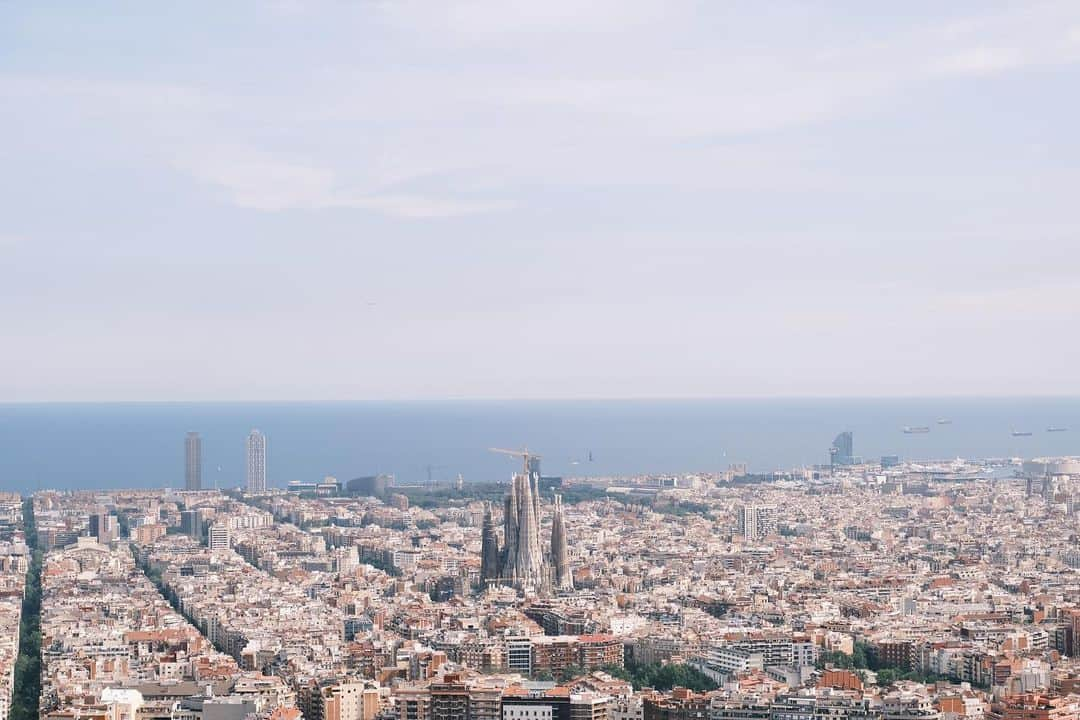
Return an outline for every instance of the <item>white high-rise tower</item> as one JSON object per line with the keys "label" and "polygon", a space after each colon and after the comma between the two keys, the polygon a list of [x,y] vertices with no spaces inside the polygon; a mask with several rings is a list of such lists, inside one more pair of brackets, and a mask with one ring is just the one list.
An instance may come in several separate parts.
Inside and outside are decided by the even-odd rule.
{"label": "white high-rise tower", "polygon": [[247,458],[247,492],[262,492],[266,490],[266,437],[258,430],[254,428],[249,435],[246,442]]}

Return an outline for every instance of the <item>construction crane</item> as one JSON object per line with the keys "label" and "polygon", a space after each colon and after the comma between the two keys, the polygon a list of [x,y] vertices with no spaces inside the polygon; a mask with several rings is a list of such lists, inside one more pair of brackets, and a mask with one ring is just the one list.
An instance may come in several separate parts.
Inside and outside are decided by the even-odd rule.
{"label": "construction crane", "polygon": [[488,448],[491,452],[503,454],[522,458],[523,464],[523,471],[526,477],[531,476],[531,459],[541,459],[540,454],[530,453],[528,449],[518,450],[495,448]]}

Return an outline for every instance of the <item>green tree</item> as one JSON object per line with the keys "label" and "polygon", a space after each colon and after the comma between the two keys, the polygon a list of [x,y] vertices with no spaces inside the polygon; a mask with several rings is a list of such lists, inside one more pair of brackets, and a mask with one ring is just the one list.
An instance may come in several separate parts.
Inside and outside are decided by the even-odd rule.
{"label": "green tree", "polygon": [[867,653],[862,643],[855,644],[852,656],[853,668],[864,669],[869,667]]}
{"label": "green tree", "polygon": [[601,667],[602,671],[616,678],[626,681],[632,681],[632,675],[625,667],[617,665],[605,665]]}
{"label": "green tree", "polygon": [[886,668],[877,671],[877,676],[878,684],[882,686],[891,685],[897,681],[900,677],[899,672],[893,669]]}
{"label": "green tree", "polygon": [[31,551],[22,608],[19,655],[15,665],[14,680],[9,720],[37,720],[40,694],[41,648],[40,622],[42,553],[37,546],[37,535],[32,498],[28,497],[23,500],[23,527],[27,544]]}
{"label": "green tree", "polygon": [[582,676],[586,674],[585,669],[577,665],[568,665],[562,670],[561,677],[563,681],[571,680]]}
{"label": "green tree", "polygon": [[683,687],[697,692],[701,692],[716,689],[716,683],[695,668],[684,664],[668,664],[661,667],[654,677],[654,687],[659,690],[669,690],[674,687]]}
{"label": "green tree", "polygon": [[817,668],[822,669],[828,667],[832,667],[844,669],[854,669],[857,665],[854,655],[849,655],[840,651],[828,651],[820,653],[817,663]]}
{"label": "green tree", "polygon": [[647,686],[662,691],[670,690],[674,687],[684,687],[697,692],[702,692],[716,689],[717,685],[707,676],[695,668],[684,664],[672,664],[662,665],[658,663],[642,664],[635,664],[631,663],[620,673],[611,672],[615,676],[630,681],[636,690]]}

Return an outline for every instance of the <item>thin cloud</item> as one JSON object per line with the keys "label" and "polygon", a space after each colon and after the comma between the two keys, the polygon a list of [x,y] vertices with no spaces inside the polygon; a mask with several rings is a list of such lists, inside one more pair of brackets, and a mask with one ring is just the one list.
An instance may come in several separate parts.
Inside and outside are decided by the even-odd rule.
{"label": "thin cloud", "polygon": [[964,74],[985,74],[1015,69],[1021,67],[1025,64],[1024,57],[1018,50],[1011,48],[976,48],[951,55],[944,58],[934,65],[935,69],[945,73]]}
{"label": "thin cloud", "polygon": [[199,180],[224,190],[230,201],[238,207],[269,212],[347,208],[367,210],[395,217],[413,219],[455,217],[503,211],[514,206],[509,202],[424,193],[393,191],[385,189],[345,189],[340,187],[335,172],[330,169],[297,162],[286,161],[265,153],[248,149],[217,150],[209,153],[185,155],[177,160],[176,165]]}
{"label": "thin cloud", "polygon": [[349,207],[370,209],[395,217],[416,219],[457,217],[506,211],[513,209],[515,205],[509,202],[497,202],[473,201],[450,198],[419,195],[397,194],[376,194],[348,199],[331,200],[323,207]]}

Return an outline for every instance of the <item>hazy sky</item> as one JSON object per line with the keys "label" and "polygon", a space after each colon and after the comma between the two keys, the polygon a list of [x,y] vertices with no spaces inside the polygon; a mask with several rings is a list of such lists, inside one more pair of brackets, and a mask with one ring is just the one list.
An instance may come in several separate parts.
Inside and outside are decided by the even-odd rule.
{"label": "hazy sky", "polygon": [[680,2],[676,0],[501,0],[486,2],[384,0],[352,3],[3,3],[0,17],[0,400],[301,399],[811,395],[1080,394],[1080,6],[1079,2]]}

